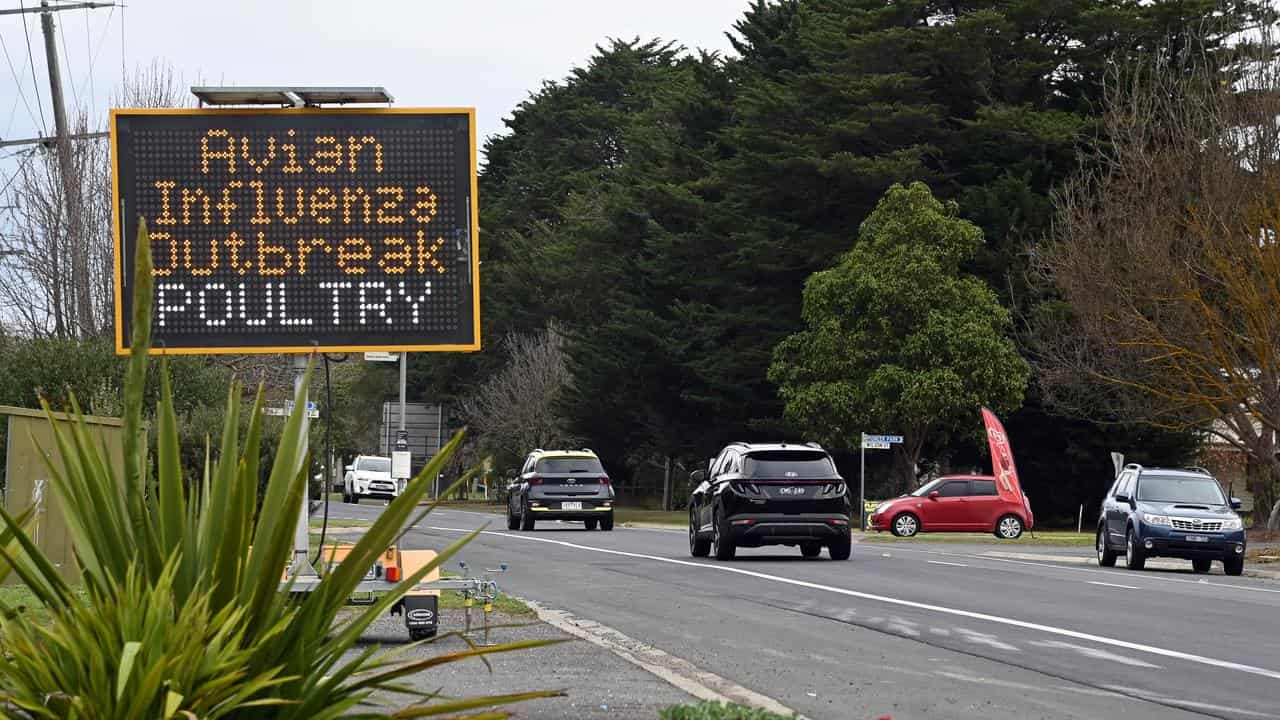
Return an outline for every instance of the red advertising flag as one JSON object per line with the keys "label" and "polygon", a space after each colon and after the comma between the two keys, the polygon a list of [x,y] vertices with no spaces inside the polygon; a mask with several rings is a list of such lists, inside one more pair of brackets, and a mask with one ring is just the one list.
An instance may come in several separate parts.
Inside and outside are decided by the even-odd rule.
{"label": "red advertising flag", "polygon": [[983,408],[982,413],[991,452],[992,465],[999,495],[1002,499],[1019,504],[1025,504],[1007,434],[1000,421],[990,410]]}

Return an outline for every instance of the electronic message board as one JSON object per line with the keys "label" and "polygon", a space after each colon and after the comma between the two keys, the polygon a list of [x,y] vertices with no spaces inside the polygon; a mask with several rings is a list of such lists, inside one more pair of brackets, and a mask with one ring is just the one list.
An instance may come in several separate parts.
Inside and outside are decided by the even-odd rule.
{"label": "electronic message board", "polygon": [[479,311],[475,123],[471,109],[304,109],[272,110],[113,110],[111,126],[116,245],[116,343],[118,352],[128,352],[138,219],[145,218],[151,241],[154,283],[153,353],[200,353],[479,350]]}

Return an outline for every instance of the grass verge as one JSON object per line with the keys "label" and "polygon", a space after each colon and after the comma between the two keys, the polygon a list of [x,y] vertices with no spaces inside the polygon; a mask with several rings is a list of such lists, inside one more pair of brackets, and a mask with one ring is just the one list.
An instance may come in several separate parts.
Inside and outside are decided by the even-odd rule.
{"label": "grass verge", "polygon": [[660,720],[790,720],[797,716],[785,716],[759,709],[749,708],[744,706],[712,702],[700,703],[667,707],[659,713]]}
{"label": "grass verge", "polygon": [[1095,537],[1089,533],[1077,533],[1069,531],[1047,531],[1036,533],[1034,538],[1029,532],[1023,534],[1018,540],[1001,540],[988,533],[923,533],[911,538],[901,538],[888,533],[865,533],[861,536],[864,542],[893,543],[940,543],[963,544],[986,544],[1011,547],[1027,545],[1053,546],[1093,547]]}
{"label": "grass verge", "polygon": [[688,522],[688,512],[683,510],[673,511],[652,510],[622,507],[614,509],[615,522],[620,524],[631,523],[655,524],[684,527]]}

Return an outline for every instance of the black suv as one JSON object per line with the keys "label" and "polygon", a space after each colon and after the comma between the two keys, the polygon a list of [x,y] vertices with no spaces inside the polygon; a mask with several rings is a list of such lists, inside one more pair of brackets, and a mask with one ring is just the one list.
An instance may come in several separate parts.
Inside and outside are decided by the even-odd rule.
{"label": "black suv", "polygon": [[693,557],[704,557],[713,552],[717,560],[733,559],[737,547],[758,547],[768,545],[799,546],[804,557],[815,558],[826,545],[833,560],[848,560],[851,549],[850,522],[852,510],[848,489],[830,456],[817,444],[763,444],[731,443],[709,462],[708,470],[695,470],[690,477],[693,489],[689,504],[689,546]]}
{"label": "black suv", "polygon": [[1225,497],[1221,487],[1211,474],[1201,468],[1175,469],[1146,468],[1136,464],[1124,466],[1103,502],[1096,535],[1096,549],[1099,566],[1112,566],[1122,553],[1128,568],[1141,571],[1147,558],[1158,556],[1191,560],[1195,573],[1209,572],[1213,560],[1221,560],[1226,575],[1240,575],[1243,571],[1246,538],[1241,519],[1234,511],[1240,507],[1240,500]]}

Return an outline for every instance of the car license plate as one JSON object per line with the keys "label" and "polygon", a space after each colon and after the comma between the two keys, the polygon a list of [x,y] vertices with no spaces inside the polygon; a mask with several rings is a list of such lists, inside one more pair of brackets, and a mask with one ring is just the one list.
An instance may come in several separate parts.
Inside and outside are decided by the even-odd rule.
{"label": "car license plate", "polygon": [[582,510],[582,502],[563,502],[561,506],[561,510]]}
{"label": "car license plate", "polygon": [[1186,538],[1187,541],[1192,542],[1204,543],[1209,541],[1209,538],[1207,536],[1199,535],[1187,535]]}

